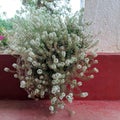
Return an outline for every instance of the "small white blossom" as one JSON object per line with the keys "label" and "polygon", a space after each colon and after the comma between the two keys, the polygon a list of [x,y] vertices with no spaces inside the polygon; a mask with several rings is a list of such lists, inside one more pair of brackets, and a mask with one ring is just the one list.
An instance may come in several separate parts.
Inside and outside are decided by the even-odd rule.
{"label": "small white blossom", "polygon": [[31,50],[29,53],[30,58],[31,57],[35,57],[35,55]]}
{"label": "small white blossom", "polygon": [[39,84],[36,86],[40,89],[43,87],[41,86],[43,85]]}
{"label": "small white blossom", "polygon": [[71,62],[71,60],[67,59],[65,62],[66,66],[69,66]]}
{"label": "small white blossom", "polygon": [[27,73],[27,75],[32,75],[32,70],[30,68]]}
{"label": "small white blossom", "polygon": [[35,89],[35,95],[39,93],[40,92],[39,89]]}
{"label": "small white blossom", "polygon": [[54,70],[57,68],[56,65],[57,64],[52,64],[50,67]]}
{"label": "small white blossom", "polygon": [[97,64],[98,62],[98,60],[94,60],[94,64]]}
{"label": "small white blossom", "polygon": [[12,64],[13,68],[17,68],[19,66],[15,63]]}
{"label": "small white blossom", "polygon": [[37,72],[37,74],[42,74],[44,72],[40,69],[38,69]]}
{"label": "small white blossom", "polygon": [[84,75],[83,71],[82,73],[81,71],[80,76],[83,77]]}
{"label": "small white blossom", "polygon": [[89,63],[89,58],[85,58],[85,62],[88,63]]}
{"label": "small white blossom", "polygon": [[75,78],[72,82],[72,83],[76,85],[77,81]]}
{"label": "small white blossom", "polygon": [[55,104],[55,103],[57,100],[56,96],[55,98],[54,96],[51,100],[51,104]]}
{"label": "small white blossom", "polygon": [[28,57],[27,60],[28,62],[32,62],[34,60],[30,57]]}
{"label": "small white blossom", "polygon": [[83,98],[88,96],[88,92],[82,92],[80,95],[80,97],[84,97]]}
{"label": "small white blossom", "polygon": [[18,78],[18,75],[16,74],[14,74],[14,78]]}
{"label": "small white blossom", "polygon": [[77,59],[76,57],[72,57],[71,59],[74,63],[75,61],[76,63]]}
{"label": "small white blossom", "polygon": [[87,70],[87,66],[83,66],[82,69],[83,73],[84,72]]}
{"label": "small white blossom", "polygon": [[56,58],[54,60],[55,65],[56,64],[60,61]]}
{"label": "small white blossom", "polygon": [[9,68],[5,67],[4,70],[5,72],[9,72],[11,70]]}
{"label": "small white blossom", "polygon": [[61,84],[64,84],[65,83],[65,79],[61,79]]}
{"label": "small white blossom", "polygon": [[94,75],[92,75],[88,76],[92,79],[94,78]]}
{"label": "small white blossom", "polygon": [[38,63],[35,61],[33,61],[32,64],[34,66],[38,66]]}
{"label": "small white blossom", "polygon": [[27,87],[26,86],[26,82],[22,80],[20,83],[20,87],[23,88]]}
{"label": "small white blossom", "polygon": [[60,87],[57,85],[56,85],[52,87],[52,91],[51,92],[52,94],[56,94],[56,93],[60,92]]}
{"label": "small white blossom", "polygon": [[91,53],[93,57],[97,57],[98,56],[96,52],[92,51]]}
{"label": "small white blossom", "polygon": [[94,72],[98,73],[100,71],[96,68],[93,68]]}
{"label": "small white blossom", "polygon": [[52,106],[50,106],[49,109],[50,111],[54,111],[54,107]]}
{"label": "small white blossom", "polygon": [[77,67],[77,69],[81,69],[82,67],[82,65],[78,64]]}
{"label": "small white blossom", "polygon": [[78,86],[82,86],[82,82],[80,81],[76,84],[78,84]]}
{"label": "small white blossom", "polygon": [[64,104],[58,104],[58,108],[63,109],[65,108]]}
{"label": "small white blossom", "polygon": [[66,56],[66,52],[64,51],[61,52],[61,53],[64,58]]}

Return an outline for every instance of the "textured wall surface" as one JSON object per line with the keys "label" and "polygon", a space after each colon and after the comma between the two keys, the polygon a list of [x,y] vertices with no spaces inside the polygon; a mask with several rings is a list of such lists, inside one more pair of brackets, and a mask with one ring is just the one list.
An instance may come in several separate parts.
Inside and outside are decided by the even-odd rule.
{"label": "textured wall surface", "polygon": [[94,36],[96,36],[96,39],[99,39],[99,43],[98,46],[99,52],[103,52],[101,51],[108,52],[120,52],[120,0],[86,0],[85,7],[85,19],[88,21],[92,22],[92,26],[91,24],[90,29],[92,31]]}

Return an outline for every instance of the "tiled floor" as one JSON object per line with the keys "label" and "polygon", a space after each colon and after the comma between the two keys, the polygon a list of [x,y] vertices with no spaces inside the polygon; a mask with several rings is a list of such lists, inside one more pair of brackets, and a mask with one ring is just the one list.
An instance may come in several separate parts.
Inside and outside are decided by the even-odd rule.
{"label": "tiled floor", "polygon": [[76,113],[75,114],[71,114],[66,110],[61,110],[57,113],[54,115],[49,114],[48,108],[49,104],[48,101],[30,101],[32,100],[26,101],[5,101],[1,100],[0,103],[0,120],[120,120],[120,101],[75,101],[71,104],[67,105],[67,109],[72,110]]}

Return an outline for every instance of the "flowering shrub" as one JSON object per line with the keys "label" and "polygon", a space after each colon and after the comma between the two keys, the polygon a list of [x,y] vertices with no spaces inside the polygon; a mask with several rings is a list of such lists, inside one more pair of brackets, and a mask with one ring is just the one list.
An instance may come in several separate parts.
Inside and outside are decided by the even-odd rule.
{"label": "flowering shrub", "polygon": [[[14,40],[11,42],[9,46],[11,51],[15,51],[16,54],[20,55],[16,62],[12,66],[16,69],[14,72],[14,77],[20,79],[20,87],[26,90],[29,98],[38,99],[43,98],[47,95],[49,96],[51,104],[49,109],[52,113],[56,112],[58,108],[64,109],[65,104],[64,100],[66,99],[71,104],[75,96],[85,97],[89,94],[86,92],[82,92],[79,87],[82,86],[82,82],[90,79],[94,78],[93,72],[98,72],[97,68],[91,68],[92,65],[98,63],[98,61],[94,59],[97,55],[97,54],[88,50],[93,46],[94,42],[93,43],[92,37],[86,30],[88,24],[83,22],[83,16],[82,12],[79,12],[74,15],[69,14],[65,16],[65,17],[59,14],[53,14],[49,13],[45,7],[42,8],[38,9],[31,8],[24,11],[24,17],[17,17],[14,22],[14,30],[12,31]],[[7,72],[12,71],[8,68],[3,69]],[[76,93],[74,93],[74,89],[77,89]]]}
{"label": "flowering shrub", "polygon": [[4,36],[0,36],[0,41],[3,40],[4,40]]}

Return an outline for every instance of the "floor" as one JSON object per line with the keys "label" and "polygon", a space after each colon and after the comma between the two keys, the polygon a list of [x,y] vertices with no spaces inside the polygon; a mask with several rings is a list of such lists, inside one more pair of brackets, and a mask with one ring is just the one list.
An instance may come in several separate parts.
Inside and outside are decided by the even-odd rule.
{"label": "floor", "polygon": [[[78,101],[74,101],[72,104],[66,105],[66,109],[65,110],[61,110],[57,113],[54,115],[49,114],[48,108],[49,104],[48,101],[31,101],[33,100],[25,101],[12,101],[4,100],[6,101],[1,100],[0,103],[0,120],[120,120],[120,101]],[[68,110],[75,111],[73,112],[68,111]]]}

